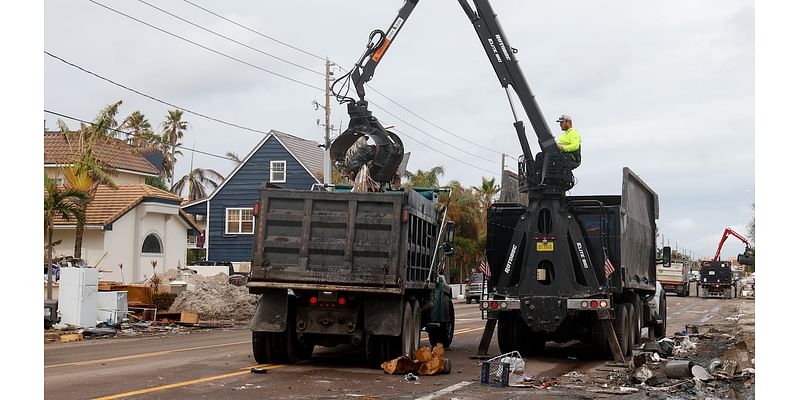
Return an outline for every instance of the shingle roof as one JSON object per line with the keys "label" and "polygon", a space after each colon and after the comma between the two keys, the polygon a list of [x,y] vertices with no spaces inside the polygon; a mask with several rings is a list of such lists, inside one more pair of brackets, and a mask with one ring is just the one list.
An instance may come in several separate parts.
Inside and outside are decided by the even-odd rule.
{"label": "shingle roof", "polygon": [[305,139],[278,131],[273,130],[272,132],[303,165],[310,170],[313,174],[322,177],[324,168],[324,149],[319,147],[319,143],[312,140]]}
{"label": "shingle roof", "polygon": [[[136,184],[132,185],[119,185],[116,190],[104,185],[99,186],[94,198],[89,204],[87,208],[86,219],[85,225],[106,225],[113,222],[140,203],[143,199],[148,198],[161,199],[170,201],[177,205],[182,201],[181,197],[172,193],[144,184]],[[58,215],[54,220],[54,225],[73,225],[77,222],[73,220],[66,221]]]}
{"label": "shingle roof", "polygon": [[[100,140],[95,150],[99,159],[107,163],[110,167],[115,169],[132,171],[157,176],[160,171],[141,155],[134,152],[132,147],[123,141],[116,139]],[[44,164],[71,164],[75,156],[75,151],[70,149],[70,147],[62,132],[44,132]],[[75,145],[71,138],[76,136],[76,134],[70,134],[73,148]]]}

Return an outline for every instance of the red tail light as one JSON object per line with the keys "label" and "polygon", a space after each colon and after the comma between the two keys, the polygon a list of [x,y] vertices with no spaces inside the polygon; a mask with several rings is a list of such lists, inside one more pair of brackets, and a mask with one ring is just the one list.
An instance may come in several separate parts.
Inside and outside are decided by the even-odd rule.
{"label": "red tail light", "polygon": [[591,308],[597,308],[598,306],[598,302],[596,300],[592,300],[590,303]]}
{"label": "red tail light", "polygon": [[313,296],[309,299],[309,303],[313,305],[316,305],[318,302],[318,298],[315,296]]}
{"label": "red tail light", "polygon": [[492,301],[494,302],[491,302],[491,308],[493,309],[497,309],[498,307],[498,303],[496,301]]}
{"label": "red tail light", "polygon": [[343,306],[344,305],[346,304],[346,299],[344,297],[340,297],[338,300],[338,304]]}

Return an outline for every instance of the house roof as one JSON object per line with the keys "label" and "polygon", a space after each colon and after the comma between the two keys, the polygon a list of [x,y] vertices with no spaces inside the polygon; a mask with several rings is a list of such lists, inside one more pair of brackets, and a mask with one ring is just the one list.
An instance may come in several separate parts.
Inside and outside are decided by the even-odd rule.
{"label": "house roof", "polygon": [[278,131],[273,130],[272,132],[279,140],[295,157],[303,165],[315,176],[322,176],[324,167],[324,149],[318,145],[320,144],[312,140],[305,139]]}
{"label": "house roof", "polygon": [[[134,152],[133,147],[118,139],[105,139],[98,141],[95,151],[99,159],[106,163],[113,169],[129,171],[157,177],[160,171],[143,156]],[[77,152],[71,148],[62,132],[44,132],[44,165],[72,164]],[[70,133],[70,141],[78,135]]]}
{"label": "house roof", "polygon": [[[164,202],[168,204],[180,205],[181,197],[172,193],[144,184],[134,184],[130,185],[119,185],[116,190],[104,185],[99,186],[93,200],[89,203],[87,208],[85,225],[106,225],[113,222],[145,200],[151,200]],[[66,220],[57,215],[54,219],[54,225],[76,225],[74,220]],[[180,212],[189,225],[199,231],[196,225],[180,209]]]}
{"label": "house roof", "polygon": [[305,139],[279,131],[271,130],[250,152],[242,161],[208,197],[191,202],[183,202],[182,208],[193,206],[207,201],[213,198],[227,183],[271,137],[275,137],[304,168],[311,174],[313,178],[319,181],[319,177],[323,177],[324,163],[324,150],[316,141]]}

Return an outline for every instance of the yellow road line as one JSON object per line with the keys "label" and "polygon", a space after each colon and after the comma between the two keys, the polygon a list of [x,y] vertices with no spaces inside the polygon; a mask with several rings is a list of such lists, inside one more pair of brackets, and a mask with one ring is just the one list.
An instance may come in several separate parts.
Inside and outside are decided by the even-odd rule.
{"label": "yellow road line", "polygon": [[[233,372],[219,375],[191,380],[160,386],[153,387],[109,396],[97,398],[94,400],[110,400],[156,392],[205,382],[250,374],[250,368],[259,367],[264,367],[268,370],[284,367],[288,365],[280,365],[261,364],[243,368],[242,371]],[[472,332],[484,329],[482,326],[478,328],[466,328],[454,331],[454,336],[460,334]],[[242,343],[250,343],[249,341]],[[303,363],[309,362],[305,360]]]}
{"label": "yellow road line", "polygon": [[250,374],[250,368],[257,367],[264,367],[269,370],[283,367],[287,365],[279,365],[259,364],[251,367],[247,367],[245,371],[241,371],[191,380],[160,386],[153,387],[119,394],[96,398],[95,400],[110,400],[133,396],[171,389],[190,385],[200,383],[238,376]]}
{"label": "yellow road line", "polygon": [[188,351],[235,345],[246,344],[252,343],[249,341],[242,341],[236,342],[204,346],[193,347],[162,351],[125,356],[116,357],[104,359],[91,360],[50,365],[46,365],[44,369],[66,366],[75,366],[88,365],[114,361],[126,360],[142,358],[163,355],[178,352]]}

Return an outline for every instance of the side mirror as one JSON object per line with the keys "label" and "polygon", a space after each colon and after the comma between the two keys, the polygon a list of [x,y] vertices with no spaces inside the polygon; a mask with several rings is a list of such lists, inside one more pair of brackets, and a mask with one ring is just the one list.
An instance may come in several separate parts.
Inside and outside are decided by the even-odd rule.
{"label": "side mirror", "polygon": [[665,246],[662,251],[663,257],[663,265],[666,267],[671,267],[671,247],[667,246]]}
{"label": "side mirror", "polygon": [[446,227],[445,240],[448,243],[453,243],[454,239],[455,231],[455,223],[451,221],[450,221],[446,223]]}
{"label": "side mirror", "polygon": [[442,247],[443,253],[446,256],[450,257],[454,255],[454,248],[447,242],[445,242]]}

